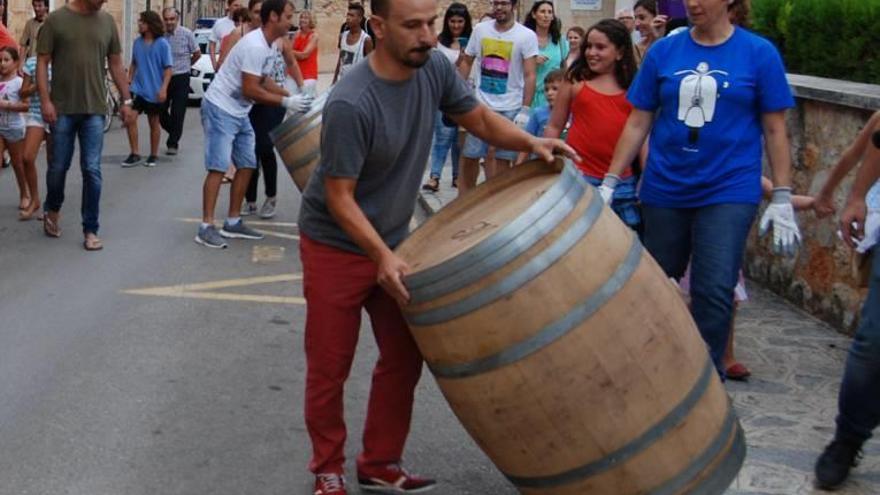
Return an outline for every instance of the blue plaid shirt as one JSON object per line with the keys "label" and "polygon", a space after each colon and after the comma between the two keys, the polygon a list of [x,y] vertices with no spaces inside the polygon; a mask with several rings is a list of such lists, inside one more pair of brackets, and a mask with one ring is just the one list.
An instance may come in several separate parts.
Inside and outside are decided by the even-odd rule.
{"label": "blue plaid shirt", "polygon": [[171,47],[172,57],[173,62],[172,71],[172,75],[186,74],[190,74],[191,64],[191,57],[193,53],[200,49],[191,30],[185,27],[180,26],[172,33],[166,33],[165,37]]}

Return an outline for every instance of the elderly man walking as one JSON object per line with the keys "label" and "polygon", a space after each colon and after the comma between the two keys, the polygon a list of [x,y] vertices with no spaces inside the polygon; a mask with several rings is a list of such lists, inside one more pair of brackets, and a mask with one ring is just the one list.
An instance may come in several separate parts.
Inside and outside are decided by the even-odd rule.
{"label": "elderly man walking", "polygon": [[179,13],[175,7],[168,7],[163,10],[162,15],[166,31],[165,36],[171,47],[172,59],[172,75],[167,92],[167,97],[160,115],[160,125],[168,133],[166,154],[171,155],[177,155],[179,144],[182,133],[185,116],[190,84],[190,68],[201,56],[200,50],[192,31],[185,27],[179,25]]}

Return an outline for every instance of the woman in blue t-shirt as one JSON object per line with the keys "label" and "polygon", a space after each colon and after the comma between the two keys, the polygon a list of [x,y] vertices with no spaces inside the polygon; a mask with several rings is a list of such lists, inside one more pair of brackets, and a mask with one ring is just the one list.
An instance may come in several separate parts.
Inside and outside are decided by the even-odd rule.
{"label": "woman in blue t-shirt", "polygon": [[774,252],[792,254],[801,239],[791,203],[791,159],[784,112],[795,105],[780,56],[775,47],[763,38],[732,25],[728,17],[729,0],[706,0],[686,3],[692,28],[687,32],[657,41],[648,52],[627,96],[634,107],[617,147],[608,173],[599,189],[604,199],[609,200],[624,168],[632,162],[650,132],[648,159],[640,192],[643,209],[645,245],[669,277],[680,279],[691,259],[691,311],[718,370],[723,375],[722,358],[727,342],[733,308],[733,292],[741,265],[747,236],[756,215],[761,196],[762,144],[766,147],[775,187],[772,200],[760,222],[762,232],[772,224]]}

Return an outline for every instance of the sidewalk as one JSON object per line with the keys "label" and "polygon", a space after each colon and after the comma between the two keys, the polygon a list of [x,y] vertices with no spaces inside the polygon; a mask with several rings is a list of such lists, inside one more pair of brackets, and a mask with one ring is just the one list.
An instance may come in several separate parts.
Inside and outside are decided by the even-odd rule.
{"label": "sidewalk", "polygon": [[[813,467],[815,460],[833,434],[837,395],[850,339],[838,333],[831,327],[790,305],[781,298],[753,283],[748,283],[750,301],[741,305],[736,322],[736,351],[738,359],[750,368],[752,376],[747,383],[727,381],[727,386],[745,430],[749,451],[743,468],[727,495],[795,495],[828,493],[813,488]],[[880,441],[874,439],[865,445],[865,456],[845,486],[835,493],[846,495],[880,495]],[[457,197],[457,190],[450,186],[451,168],[448,163],[444,169],[440,190],[436,193],[421,191],[418,204],[430,215]]]}

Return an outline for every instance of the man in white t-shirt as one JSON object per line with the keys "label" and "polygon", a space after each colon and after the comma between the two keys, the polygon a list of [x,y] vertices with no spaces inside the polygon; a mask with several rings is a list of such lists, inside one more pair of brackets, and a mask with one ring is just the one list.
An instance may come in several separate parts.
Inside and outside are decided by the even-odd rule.
{"label": "man in white t-shirt", "polygon": [[209,44],[208,48],[210,60],[215,71],[217,71],[217,66],[220,50],[220,44],[223,38],[235,29],[235,24],[232,18],[234,12],[242,7],[241,0],[227,0],[226,16],[216,21],[213,26],[209,38]]}
{"label": "man in white t-shirt", "polygon": [[[536,74],[536,57],[540,53],[536,33],[514,20],[515,0],[492,0],[494,21],[480,23],[474,27],[460,64],[459,71],[463,78],[468,78],[475,59],[478,64],[475,83],[477,97],[491,109],[516,123],[522,129],[528,121],[530,112],[529,104],[535,92]],[[458,186],[460,194],[474,187],[479,173],[479,160],[486,157],[489,144],[468,133],[465,141],[460,168]],[[516,157],[516,151],[496,149],[494,162],[486,162],[486,178],[492,178],[509,168]]]}
{"label": "man in white t-shirt", "polygon": [[[240,210],[249,181],[256,166],[255,135],[248,115],[253,104],[282,106],[294,112],[306,112],[313,100],[310,96],[299,94],[291,96],[272,79],[276,48],[272,47],[273,42],[287,33],[294,15],[293,5],[287,0],[264,0],[260,12],[262,27],[247,34],[233,47],[204,96],[201,111],[205,140],[205,165],[208,172],[203,185],[203,218],[194,241],[206,247],[223,248],[227,246],[223,238],[262,239],[263,235],[245,226],[240,217]],[[229,214],[219,233],[214,226],[214,211],[223,176],[231,161],[237,168],[230,190]]]}

